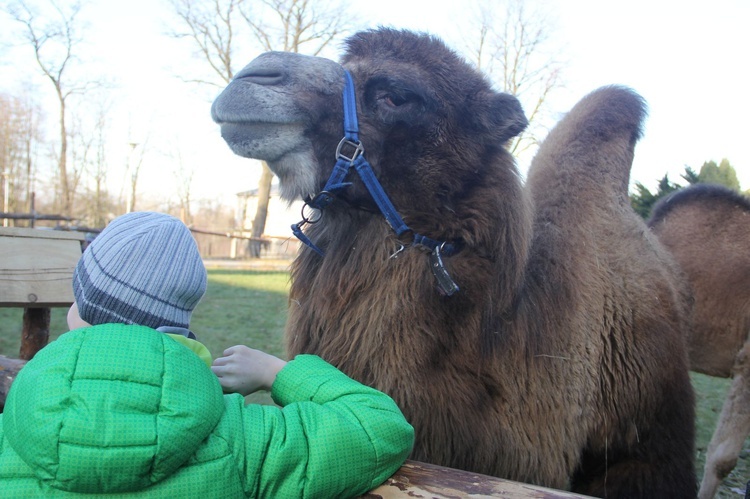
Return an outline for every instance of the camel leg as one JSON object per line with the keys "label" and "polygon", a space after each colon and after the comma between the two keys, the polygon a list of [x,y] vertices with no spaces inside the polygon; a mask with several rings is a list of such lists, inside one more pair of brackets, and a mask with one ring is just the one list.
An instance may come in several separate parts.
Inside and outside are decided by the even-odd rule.
{"label": "camel leg", "polygon": [[737,356],[733,369],[733,379],[722,409],[715,431],[708,447],[704,475],[699,492],[699,499],[709,499],[713,498],[722,481],[734,468],[737,462],[740,451],[746,438],[750,432],[750,337]]}

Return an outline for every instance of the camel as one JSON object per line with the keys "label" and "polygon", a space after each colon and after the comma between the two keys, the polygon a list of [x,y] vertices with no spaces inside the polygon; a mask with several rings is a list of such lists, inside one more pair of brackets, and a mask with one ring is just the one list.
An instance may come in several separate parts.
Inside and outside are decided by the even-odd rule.
{"label": "camel", "polygon": [[676,192],[657,203],[648,222],[649,226],[664,246],[671,251],[689,281],[694,298],[693,327],[688,339],[688,349],[691,369],[707,375],[732,379],[716,428],[708,447],[703,477],[698,496],[702,499],[713,498],[723,479],[735,468],[743,444],[750,430],[750,199],[726,187],[707,184],[696,184]]}
{"label": "camel", "polygon": [[294,230],[305,243],[292,265],[289,316],[285,334],[288,354],[316,353],[359,381],[385,391],[396,400],[417,432],[412,459],[520,481],[607,497],[692,497],[697,489],[693,467],[694,403],[683,339],[687,303],[676,265],[629,206],[626,185],[645,113],[644,100],[627,88],[605,87],[584,98],[552,131],[533,162],[525,185],[505,144],[528,124],[517,98],[493,90],[485,77],[434,36],[384,28],[361,32],[349,38],[341,64],[327,59],[280,52],[263,53],[243,69],[213,102],[212,115],[229,147],[240,156],[265,160],[281,181],[282,196],[306,199],[310,209]]}

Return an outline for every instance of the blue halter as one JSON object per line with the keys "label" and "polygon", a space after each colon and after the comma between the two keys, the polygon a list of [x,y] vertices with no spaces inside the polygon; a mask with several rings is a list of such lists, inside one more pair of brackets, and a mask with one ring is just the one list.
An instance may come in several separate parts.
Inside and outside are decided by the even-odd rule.
{"label": "blue halter", "polygon": [[[344,120],[344,136],[338,145],[336,153],[336,162],[323,190],[312,198],[306,200],[305,207],[310,207],[320,211],[322,217],[322,210],[334,200],[336,192],[352,184],[344,181],[352,168],[357,172],[385,219],[398,237],[411,230],[405,223],[395,208],[376,177],[369,163],[364,156],[364,148],[358,137],[358,125],[354,84],[350,73],[344,70],[345,83],[343,94]],[[414,233],[412,246],[422,246],[431,250],[430,262],[441,292],[449,296],[459,290],[458,286],[453,282],[443,264],[442,255],[451,256],[456,250],[455,246],[449,243],[435,240],[425,236]],[[291,226],[293,233],[305,244],[321,256],[325,253],[313,243],[302,231],[302,226],[308,223],[316,223],[320,218],[306,217],[303,207],[303,220]],[[404,250],[403,246],[397,253]]]}

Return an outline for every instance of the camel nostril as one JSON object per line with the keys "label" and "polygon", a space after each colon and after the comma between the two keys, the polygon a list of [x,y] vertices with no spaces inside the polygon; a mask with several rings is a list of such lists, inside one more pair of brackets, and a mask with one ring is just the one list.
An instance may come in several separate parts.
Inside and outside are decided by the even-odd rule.
{"label": "camel nostril", "polygon": [[270,70],[257,69],[254,70],[238,74],[235,79],[249,80],[251,82],[260,85],[277,85],[283,80],[284,74],[278,71]]}

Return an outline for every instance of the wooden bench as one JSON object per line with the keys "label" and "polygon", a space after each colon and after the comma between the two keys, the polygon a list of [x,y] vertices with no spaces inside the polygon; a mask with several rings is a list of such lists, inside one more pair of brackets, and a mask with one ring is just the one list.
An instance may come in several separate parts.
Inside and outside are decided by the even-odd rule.
{"label": "wooden bench", "polygon": [[363,496],[367,499],[412,498],[447,499],[471,497],[475,498],[542,499],[583,498],[587,496],[537,486],[441,466],[408,460],[396,473],[383,484]]}
{"label": "wooden bench", "polygon": [[19,358],[0,357],[0,412],[2,410],[7,392],[19,369],[48,343],[51,307],[69,307],[74,301],[71,282],[73,271],[81,255],[81,243],[85,236],[79,233],[50,230],[0,227],[0,307],[24,307]]}

